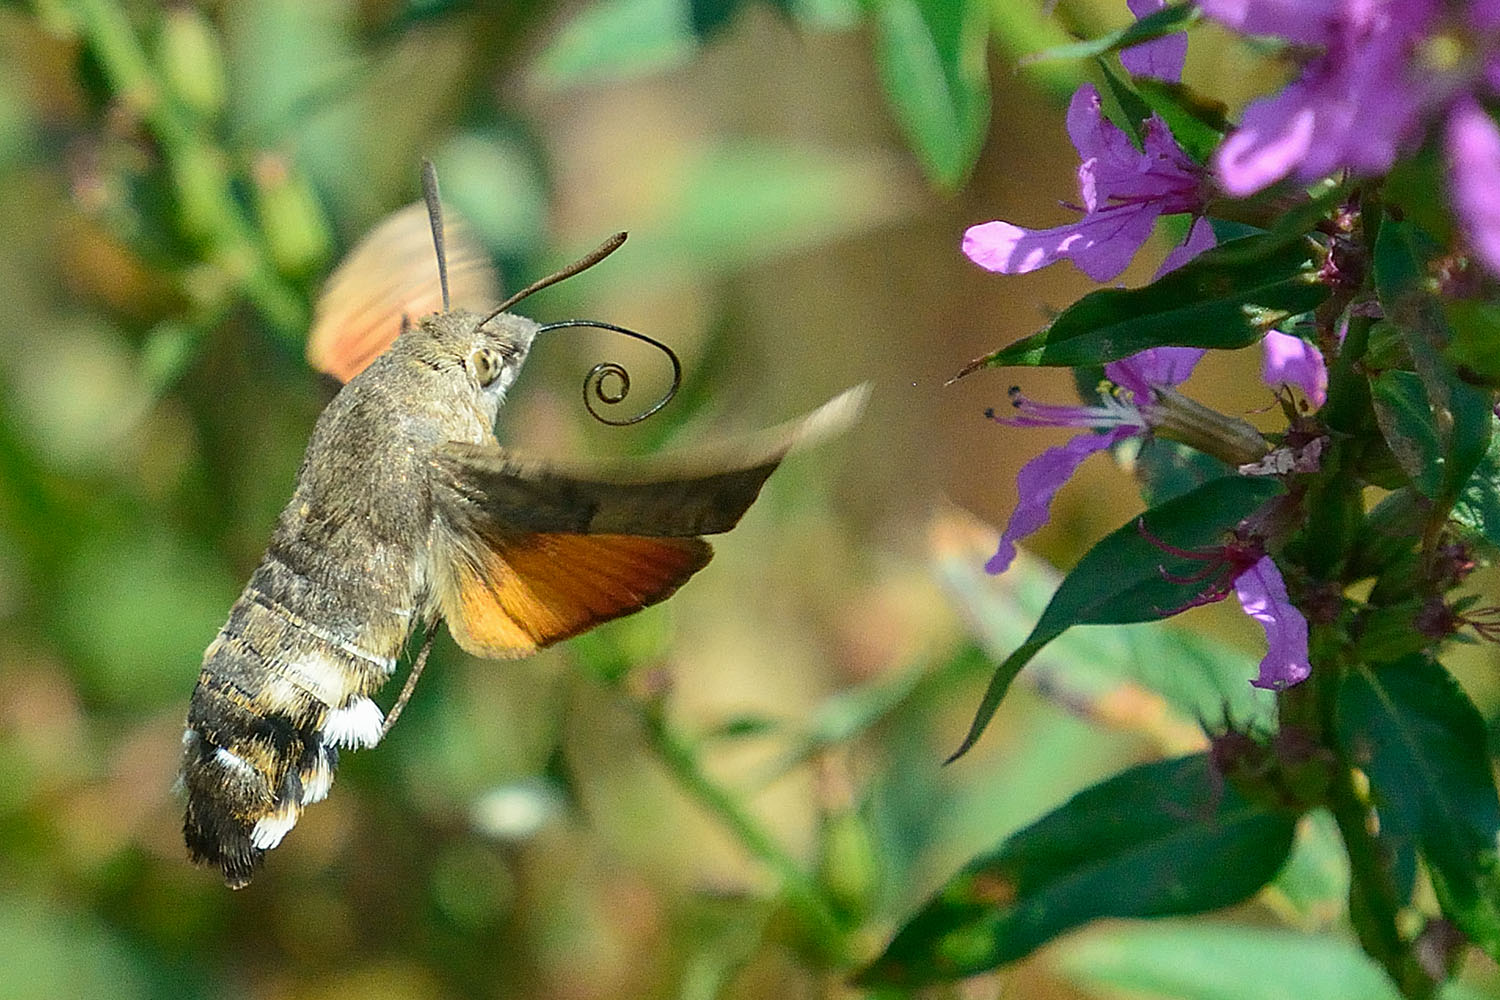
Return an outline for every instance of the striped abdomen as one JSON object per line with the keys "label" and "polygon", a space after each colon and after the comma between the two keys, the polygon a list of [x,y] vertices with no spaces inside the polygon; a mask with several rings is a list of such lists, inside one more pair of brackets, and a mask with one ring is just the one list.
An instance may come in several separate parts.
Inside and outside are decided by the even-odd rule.
{"label": "striped abdomen", "polygon": [[383,713],[369,697],[394,671],[395,657],[406,636],[404,617],[387,623],[377,644],[365,629],[362,646],[266,597],[258,582],[280,574],[273,558],[268,560],[233,607],[228,621],[209,647],[189,706],[181,776],[188,796],[183,831],[193,860],[220,866],[229,887],[246,885],[266,851],[276,846],[295,823],[303,807],[326,797],[332,782],[340,748],[372,747],[381,737]]}

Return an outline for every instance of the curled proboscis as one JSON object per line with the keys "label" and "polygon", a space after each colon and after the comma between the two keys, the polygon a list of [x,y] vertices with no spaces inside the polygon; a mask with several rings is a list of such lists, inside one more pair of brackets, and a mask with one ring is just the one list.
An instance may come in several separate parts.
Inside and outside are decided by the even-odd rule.
{"label": "curled proboscis", "polygon": [[679,358],[671,348],[651,337],[623,327],[601,321],[585,320],[568,320],[544,325],[538,330],[538,334],[557,329],[579,327],[602,329],[622,334],[649,344],[664,353],[672,364],[673,372],[671,384],[659,399],[646,409],[632,416],[621,418],[611,417],[596,408],[595,401],[608,406],[616,406],[623,402],[629,394],[631,383],[630,375],[623,365],[612,361],[601,362],[593,367],[583,381],[583,404],[594,419],[611,426],[626,426],[641,422],[661,410],[677,393],[682,383],[682,366]]}

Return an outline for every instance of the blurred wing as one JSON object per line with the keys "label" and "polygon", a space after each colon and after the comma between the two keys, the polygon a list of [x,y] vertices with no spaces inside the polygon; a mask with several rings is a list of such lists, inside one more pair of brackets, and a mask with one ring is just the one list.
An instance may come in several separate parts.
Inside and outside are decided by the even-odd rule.
{"label": "blurred wing", "polygon": [[[347,382],[389,346],[401,331],[404,317],[414,321],[443,308],[436,261],[425,204],[413,203],[391,214],[354,247],[329,278],[317,302],[306,354],[313,367]],[[498,300],[499,281],[490,261],[463,218],[446,212],[446,245],[452,306],[481,312]]]}
{"label": "blurred wing", "polygon": [[550,462],[531,459],[494,445],[448,444],[437,455],[437,500],[453,523],[503,526],[503,531],[643,535],[659,537],[689,537],[724,532],[733,527],[756,498],[763,484],[791,449],[813,444],[846,429],[861,412],[869,388],[863,385],[847,391],[805,417],[724,447],[610,463]]}
{"label": "blurred wing", "polygon": [[587,466],[530,461],[496,446],[447,445],[435,460],[434,494],[441,528],[434,551],[442,612],[457,642],[470,653],[491,657],[515,657],[665,599],[711,559],[711,547],[698,536],[730,530],[755,500],[763,484],[789,450],[820,440],[849,426],[861,409],[868,390],[859,386],[809,415],[733,447],[620,464]]}

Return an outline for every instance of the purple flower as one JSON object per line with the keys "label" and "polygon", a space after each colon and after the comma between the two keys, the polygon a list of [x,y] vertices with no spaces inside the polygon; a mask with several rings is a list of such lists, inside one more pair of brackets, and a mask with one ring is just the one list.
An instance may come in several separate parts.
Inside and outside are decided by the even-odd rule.
{"label": "purple flower", "polygon": [[1263,380],[1270,385],[1292,384],[1300,388],[1308,400],[1319,407],[1326,401],[1327,369],[1321,354],[1317,348],[1296,336],[1271,331],[1264,338]]}
{"label": "purple flower", "polygon": [[1279,690],[1305,680],[1310,673],[1307,620],[1290,602],[1280,571],[1269,556],[1263,556],[1234,579],[1234,590],[1245,613],[1260,623],[1266,635],[1269,650],[1261,662],[1258,677],[1251,683],[1257,687]]}
{"label": "purple flower", "polygon": [[[1185,59],[1188,41],[1186,32],[1178,32],[1123,50],[1120,54],[1121,63],[1132,75],[1149,77],[1168,82],[1180,82]],[[1126,0],[1130,11],[1139,19],[1164,8],[1167,0]]]}
{"label": "purple flower", "polygon": [[1164,121],[1154,115],[1143,123],[1143,149],[1137,150],[1127,135],[1104,116],[1099,95],[1092,85],[1084,85],[1074,95],[1067,116],[1067,130],[1081,158],[1078,174],[1083,216],[1077,223],[1036,231],[999,220],[974,226],[964,234],[963,250],[974,262],[991,271],[1009,274],[1027,273],[1066,258],[1095,281],[1106,281],[1120,275],[1152,232],[1156,219],[1163,214],[1200,213],[1206,201],[1205,171],[1177,145]]}
{"label": "purple flower", "polygon": [[1165,614],[1172,614],[1222,600],[1233,590],[1246,614],[1260,623],[1267,636],[1268,650],[1252,685],[1277,691],[1302,681],[1311,673],[1307,620],[1291,602],[1279,570],[1259,540],[1238,535],[1226,544],[1196,551],[1178,548],[1148,534],[1142,521],[1137,522],[1139,532],[1152,544],[1170,555],[1204,564],[1202,569],[1188,577],[1175,576],[1162,569],[1162,577],[1178,584],[1202,584],[1202,589],[1193,599]]}
{"label": "purple flower", "polygon": [[[1218,180],[1229,193],[1244,196],[1289,176],[1307,184],[1340,170],[1376,175],[1389,170],[1398,156],[1419,144],[1433,122],[1443,122],[1451,194],[1459,226],[1478,257],[1494,272],[1500,273],[1500,132],[1475,98],[1500,96],[1500,9],[1494,0],[1471,0],[1454,4],[1435,0],[1199,0],[1204,14],[1244,33],[1279,37],[1311,52],[1298,76],[1278,94],[1252,102],[1214,158]],[[1450,24],[1449,7],[1456,8],[1460,23]]]}
{"label": "purple flower", "polygon": [[1018,503],[1002,534],[996,554],[986,563],[987,573],[1002,574],[1016,557],[1016,542],[1040,529],[1048,520],[1052,500],[1087,457],[1129,438],[1148,435],[1160,415],[1155,403],[1161,391],[1184,382],[1204,352],[1194,348],[1155,348],[1107,365],[1104,371],[1113,385],[1100,390],[1098,406],[1065,406],[1037,403],[1012,390],[1012,403],[1019,415],[1011,418],[990,417],[1005,425],[1075,427],[1087,429],[1060,446],[1049,448],[1023,466],[1017,477]]}

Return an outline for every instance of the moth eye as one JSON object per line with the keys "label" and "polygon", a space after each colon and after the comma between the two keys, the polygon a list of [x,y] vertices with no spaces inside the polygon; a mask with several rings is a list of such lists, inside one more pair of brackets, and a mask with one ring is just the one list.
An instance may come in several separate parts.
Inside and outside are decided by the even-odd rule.
{"label": "moth eye", "polygon": [[480,348],[474,352],[470,359],[470,366],[477,380],[482,387],[490,385],[498,376],[502,367],[502,360],[496,352],[488,348]]}

